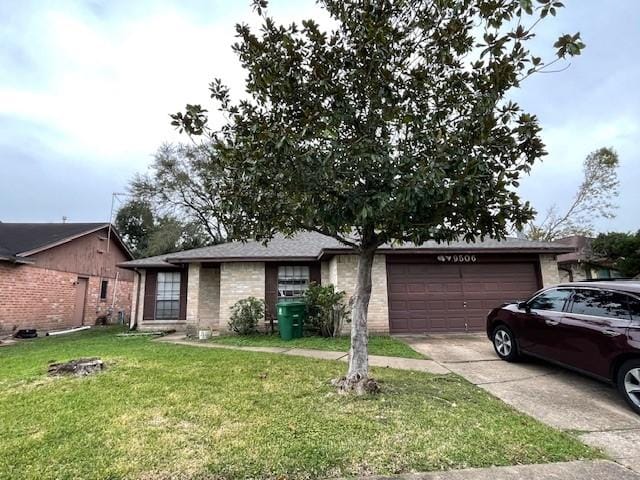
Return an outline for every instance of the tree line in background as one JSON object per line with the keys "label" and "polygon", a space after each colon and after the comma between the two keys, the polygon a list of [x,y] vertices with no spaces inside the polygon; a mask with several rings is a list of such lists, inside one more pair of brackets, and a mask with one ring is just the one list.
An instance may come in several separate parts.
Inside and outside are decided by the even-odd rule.
{"label": "tree line in background", "polygon": [[202,148],[183,144],[164,144],[159,148],[147,173],[136,175],[129,184],[129,199],[117,212],[115,223],[124,240],[137,258],[164,254],[182,250],[217,244],[226,241],[228,233],[221,220],[217,182],[220,178],[210,167],[204,168]]}
{"label": "tree line in background", "polygon": [[[136,175],[130,183],[129,190],[131,197],[119,210],[116,217],[116,226],[136,256],[141,257],[156,255],[221,243],[233,237],[224,224],[219,190],[222,174],[211,170],[211,165],[205,162],[207,153],[199,146],[180,144],[164,144],[157,151],[148,173]],[[542,216],[537,211],[534,218],[526,224],[521,234],[530,240],[551,241],[573,235],[595,236],[593,222],[598,218],[614,219],[617,206],[614,202],[619,193],[619,182],[617,174],[620,159],[614,148],[604,147],[590,153],[583,162],[583,178],[569,205],[564,210],[554,203]],[[626,235],[633,239],[633,234],[618,233],[618,241]],[[618,249],[607,249],[610,257]]]}
{"label": "tree line in background", "polygon": [[592,251],[595,256],[607,259],[613,262],[613,268],[621,273],[623,277],[631,278],[640,275],[640,230],[635,233],[622,233],[614,232],[598,235],[591,244]]}

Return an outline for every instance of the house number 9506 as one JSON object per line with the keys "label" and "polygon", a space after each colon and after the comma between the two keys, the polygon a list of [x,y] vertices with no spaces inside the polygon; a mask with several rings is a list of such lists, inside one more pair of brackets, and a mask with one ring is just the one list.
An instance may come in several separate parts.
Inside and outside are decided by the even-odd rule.
{"label": "house number 9506", "polygon": [[440,255],[436,257],[439,262],[467,263],[472,263],[477,261],[476,255]]}

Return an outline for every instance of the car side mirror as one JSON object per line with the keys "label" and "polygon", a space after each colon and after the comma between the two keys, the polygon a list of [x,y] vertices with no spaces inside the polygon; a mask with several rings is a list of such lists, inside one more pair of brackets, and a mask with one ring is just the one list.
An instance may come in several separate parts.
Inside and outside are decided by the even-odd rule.
{"label": "car side mirror", "polygon": [[531,310],[529,305],[526,301],[522,301],[517,304],[518,309],[521,310],[525,310],[526,312],[530,312],[530,310]]}

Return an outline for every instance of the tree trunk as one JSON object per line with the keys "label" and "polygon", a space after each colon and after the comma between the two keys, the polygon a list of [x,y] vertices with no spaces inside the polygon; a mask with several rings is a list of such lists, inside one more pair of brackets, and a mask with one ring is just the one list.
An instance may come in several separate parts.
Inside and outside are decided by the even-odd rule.
{"label": "tree trunk", "polygon": [[368,378],[368,332],[367,323],[368,309],[372,287],[371,275],[375,249],[366,249],[361,252],[358,261],[356,284],[352,302],[351,344],[349,354],[349,369],[346,377],[337,383],[341,391],[345,392],[352,391],[359,394],[368,393],[374,393],[378,391],[378,383]]}

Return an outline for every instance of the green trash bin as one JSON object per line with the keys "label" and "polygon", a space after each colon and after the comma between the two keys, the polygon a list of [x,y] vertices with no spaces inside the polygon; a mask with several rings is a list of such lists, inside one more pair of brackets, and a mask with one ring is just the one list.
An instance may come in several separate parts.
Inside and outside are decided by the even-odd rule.
{"label": "green trash bin", "polygon": [[277,313],[278,325],[280,336],[283,340],[290,340],[294,338],[301,338],[303,334],[304,321],[306,317],[306,303],[299,301],[291,301],[289,302],[279,302],[277,305]]}

